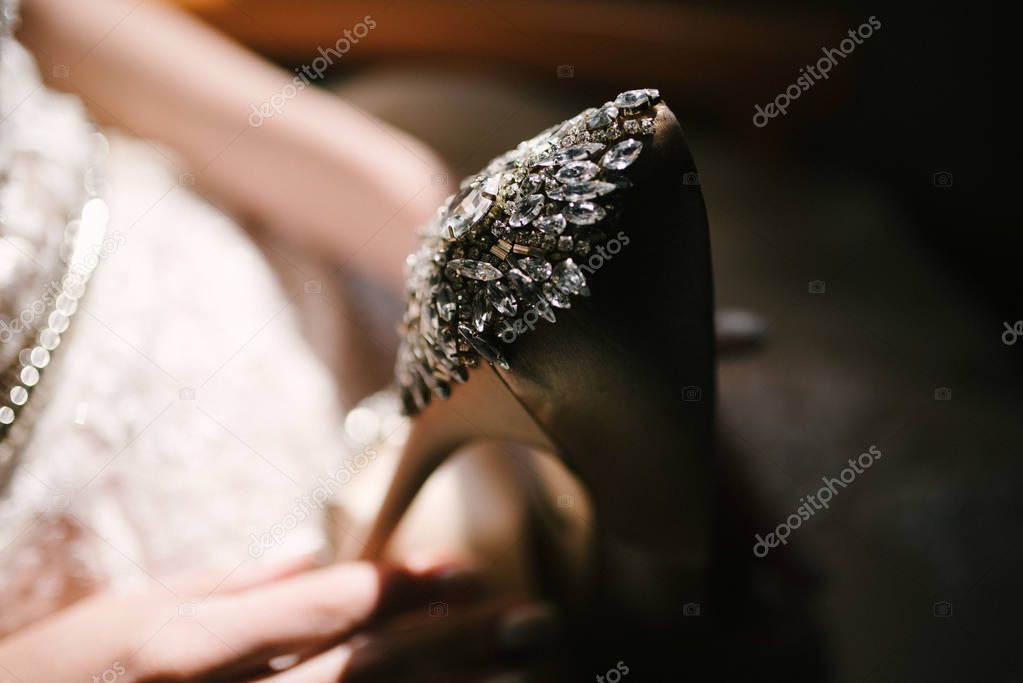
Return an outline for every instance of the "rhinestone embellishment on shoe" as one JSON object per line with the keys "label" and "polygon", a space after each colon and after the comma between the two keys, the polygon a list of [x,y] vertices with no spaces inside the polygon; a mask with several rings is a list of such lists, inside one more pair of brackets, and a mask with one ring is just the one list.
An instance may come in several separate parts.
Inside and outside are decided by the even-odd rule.
{"label": "rhinestone embellishment on shoe", "polygon": [[555,309],[569,309],[572,297],[589,295],[583,265],[594,247],[606,240],[605,229],[614,217],[618,195],[632,185],[624,173],[642,155],[642,137],[654,133],[654,105],[660,100],[657,89],[642,89],[623,92],[614,99],[551,128],[490,162],[484,170],[464,180],[458,193],[448,199],[422,233],[419,248],[407,258],[407,306],[402,325],[402,342],[395,369],[405,412],[415,414],[433,398],[448,398],[452,383],[464,382],[480,359],[506,369],[510,367],[501,349],[534,326],[539,318],[555,323]]}

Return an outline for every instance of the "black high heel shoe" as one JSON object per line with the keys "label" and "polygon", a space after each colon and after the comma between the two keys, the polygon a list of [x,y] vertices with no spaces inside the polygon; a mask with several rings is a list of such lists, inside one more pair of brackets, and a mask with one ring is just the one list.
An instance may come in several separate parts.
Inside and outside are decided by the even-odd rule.
{"label": "black high heel shoe", "polygon": [[409,294],[397,374],[406,412],[414,416],[397,472],[362,556],[377,557],[426,478],[457,448],[475,439],[514,441],[555,454],[583,481],[595,506],[601,565],[594,588],[602,598],[653,618],[665,609],[677,614],[708,560],[714,361],[713,302],[706,214],[694,164],[676,119],[655,90],[633,90],[545,132],[495,160],[479,174],[468,178],[425,230],[420,249],[409,258]]}

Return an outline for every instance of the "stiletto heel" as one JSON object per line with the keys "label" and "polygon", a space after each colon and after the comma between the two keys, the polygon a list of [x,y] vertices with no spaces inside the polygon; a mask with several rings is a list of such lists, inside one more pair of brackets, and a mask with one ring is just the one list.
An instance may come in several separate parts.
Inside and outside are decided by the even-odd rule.
{"label": "stiletto heel", "polygon": [[714,395],[714,339],[709,247],[705,212],[695,167],[676,119],[654,90],[635,90],[553,128],[492,162],[480,175],[469,178],[426,230],[421,247],[410,259],[409,301],[397,371],[406,411],[415,416],[401,462],[363,555],[376,557],[425,479],[455,449],[474,439],[512,440],[556,454],[584,483],[595,506],[600,565],[595,587],[604,599],[647,616],[678,608],[705,566],[708,554],[711,483],[711,430]]}

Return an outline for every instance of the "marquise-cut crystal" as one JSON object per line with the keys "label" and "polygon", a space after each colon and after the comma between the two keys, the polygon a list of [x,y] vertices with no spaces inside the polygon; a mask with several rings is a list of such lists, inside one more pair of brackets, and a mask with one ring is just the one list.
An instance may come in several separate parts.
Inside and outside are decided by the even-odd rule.
{"label": "marquise-cut crystal", "polygon": [[586,181],[576,182],[564,185],[563,194],[565,200],[572,202],[577,202],[590,199],[610,193],[616,189],[616,185],[606,182],[598,180],[588,180]]}
{"label": "marquise-cut crystal", "polygon": [[567,222],[563,214],[557,213],[537,219],[534,223],[534,227],[542,233],[547,235],[554,236],[560,235],[565,229]]}
{"label": "marquise-cut crystal", "polygon": [[586,287],[586,281],[584,275],[579,267],[574,263],[572,259],[567,259],[556,266],[554,270],[551,280],[558,289],[569,294],[579,294]]}
{"label": "marquise-cut crystal", "polygon": [[561,167],[555,175],[556,179],[564,183],[583,181],[591,179],[599,173],[601,169],[598,165],[590,161],[578,161],[571,162]]}
{"label": "marquise-cut crystal", "polygon": [[591,225],[603,219],[606,214],[605,210],[601,207],[589,201],[570,204],[566,206],[563,213],[568,221],[574,224],[581,225]]}
{"label": "marquise-cut crystal", "polygon": [[469,186],[460,191],[451,201],[449,214],[444,222],[444,229],[447,236],[453,239],[459,238],[465,234],[481,221],[493,204],[493,199],[485,195],[482,187],[473,187]]}
{"label": "marquise-cut crystal", "polygon": [[517,303],[515,298],[511,292],[509,287],[502,281],[493,281],[487,287],[486,294],[487,300],[492,307],[504,315],[509,316],[514,316],[517,311]]}
{"label": "marquise-cut crystal", "polygon": [[541,281],[546,280],[551,276],[552,268],[551,263],[541,257],[531,256],[525,256],[518,259],[518,264],[522,271],[535,281]]}
{"label": "marquise-cut crystal", "polygon": [[650,104],[651,98],[657,96],[657,91],[649,91],[645,89],[633,90],[624,92],[618,95],[614,102],[615,105],[624,109],[636,109],[644,107]]}
{"label": "marquise-cut crystal", "polygon": [[518,200],[512,205],[510,214],[508,220],[509,225],[515,228],[520,228],[527,225],[540,215],[544,207],[545,199],[542,194],[530,194]]}
{"label": "marquise-cut crystal", "polygon": [[638,140],[632,139],[628,139],[619,143],[607,151],[603,156],[600,163],[603,167],[614,170],[623,170],[632,164],[639,156],[642,150],[643,144]]}
{"label": "marquise-cut crystal", "polygon": [[459,325],[458,329],[460,334],[470,345],[475,350],[485,359],[492,364],[495,364],[504,369],[509,369],[509,365],[507,361],[491,343],[479,336],[473,333],[472,329],[464,325]]}
{"label": "marquise-cut crystal", "polygon": [[542,296],[553,306],[565,309],[570,308],[571,304],[569,295],[550,282],[545,282],[542,287]]}
{"label": "marquise-cut crystal", "polygon": [[613,105],[605,105],[589,116],[586,121],[586,126],[591,130],[595,130],[605,128],[611,125],[618,116],[618,109]]}
{"label": "marquise-cut crystal", "polygon": [[580,161],[585,160],[604,149],[604,144],[594,142],[592,143],[583,143],[564,148],[553,156],[552,161],[556,164],[563,164],[574,161]]}
{"label": "marquise-cut crystal", "polygon": [[520,269],[512,268],[506,275],[513,289],[522,296],[528,296],[533,290],[533,280]]}
{"label": "marquise-cut crystal", "polygon": [[483,332],[486,328],[492,317],[491,309],[484,290],[480,290],[474,299],[472,313],[472,323],[479,332]]}
{"label": "marquise-cut crystal", "polygon": [[502,277],[501,271],[491,264],[481,261],[469,259],[453,259],[447,263],[445,270],[445,274],[451,277],[458,275],[477,280],[486,281],[496,280]]}

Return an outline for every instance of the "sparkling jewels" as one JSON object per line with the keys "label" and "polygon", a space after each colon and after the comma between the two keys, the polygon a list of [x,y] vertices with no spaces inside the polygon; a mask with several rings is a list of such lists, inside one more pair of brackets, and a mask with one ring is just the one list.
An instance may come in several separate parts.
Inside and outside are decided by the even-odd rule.
{"label": "sparkling jewels", "polygon": [[544,177],[538,174],[531,174],[524,179],[519,185],[519,191],[524,195],[530,195],[538,193],[542,191],[544,184]]}
{"label": "sparkling jewels", "polygon": [[514,268],[507,272],[507,278],[513,289],[523,297],[527,297],[532,293],[533,287],[533,280],[520,269]]}
{"label": "sparkling jewels", "polygon": [[547,196],[554,201],[564,201],[564,186],[551,177],[547,182],[546,187]]}
{"label": "sparkling jewels", "polygon": [[598,180],[588,180],[584,181],[569,183],[564,186],[562,194],[565,200],[571,202],[578,202],[607,194],[617,189],[616,185],[606,182]]}
{"label": "sparkling jewels", "polygon": [[476,225],[481,222],[494,203],[494,197],[497,191],[498,178],[492,175],[479,185],[466,187],[453,197],[449,204],[450,209],[443,225],[445,233],[450,239],[458,239],[467,233]]}
{"label": "sparkling jewels", "polygon": [[619,113],[618,108],[611,104],[607,104],[593,112],[586,120],[586,125],[589,130],[596,130],[606,128],[610,126],[615,120]]}
{"label": "sparkling jewels", "polygon": [[638,89],[624,92],[618,95],[614,101],[614,105],[622,109],[629,110],[634,110],[643,108],[648,106],[659,97],[659,91],[655,89]]}
{"label": "sparkling jewels", "polygon": [[531,194],[523,197],[515,202],[511,208],[508,223],[512,228],[521,228],[527,225],[540,215],[544,207],[545,199],[542,194]]}
{"label": "sparkling jewels", "polygon": [[502,277],[501,271],[494,266],[486,262],[470,259],[453,259],[446,264],[445,269],[445,273],[448,277],[461,276],[475,280],[486,281],[496,280]]}
{"label": "sparkling jewels", "polygon": [[570,162],[561,167],[555,175],[555,178],[562,183],[566,183],[589,180],[598,174],[601,169],[598,165],[590,161],[577,161]]}
{"label": "sparkling jewels", "polygon": [[586,285],[585,277],[580,268],[569,258],[559,264],[554,270],[551,280],[555,286],[563,292],[570,294],[580,294]]}
{"label": "sparkling jewels", "polygon": [[546,235],[556,236],[561,234],[564,230],[567,224],[567,220],[563,214],[557,213],[537,219],[534,223],[534,227],[542,233]]}
{"label": "sparkling jewels", "polygon": [[639,156],[644,145],[638,140],[630,138],[620,142],[606,152],[601,159],[601,165],[605,168],[618,171],[626,168],[632,164]]}
{"label": "sparkling jewels", "polygon": [[459,325],[458,331],[474,350],[490,363],[505,369],[511,368],[507,361],[497,349],[489,342],[483,338],[473,333],[471,329],[464,325]]}
{"label": "sparkling jewels", "polygon": [[443,284],[433,292],[433,296],[436,303],[437,312],[442,319],[446,321],[453,320],[457,312],[457,302],[453,291],[450,285]]}
{"label": "sparkling jewels", "polygon": [[[471,369],[485,362],[508,368],[504,347],[534,328],[536,318],[556,323],[555,309],[570,309],[573,297],[589,295],[583,264],[606,241],[610,222],[618,216],[623,195],[633,185],[626,172],[643,152],[643,137],[654,132],[655,119],[651,110],[659,95],[651,88],[623,92],[614,99],[551,128],[489,163],[483,171],[466,179],[421,234],[421,247],[409,259],[408,299],[402,327],[403,338],[395,372],[406,411],[416,413],[431,400],[447,398],[454,383],[467,381]],[[37,342],[33,368],[42,368],[49,361],[47,348],[58,343],[76,301],[60,301],[50,321],[52,332]],[[31,386],[33,375],[22,376],[22,386]]]}
{"label": "sparkling jewels", "polygon": [[498,280],[490,283],[486,290],[486,297],[491,306],[499,312],[507,316],[514,316],[518,310],[517,302],[510,289],[503,281]]}
{"label": "sparkling jewels", "polygon": [[477,293],[473,301],[472,314],[472,319],[474,327],[480,332],[484,332],[493,317],[489,301],[486,294],[486,290],[481,289]]}
{"label": "sparkling jewels", "polygon": [[603,219],[606,214],[605,210],[600,206],[588,201],[584,201],[567,205],[564,210],[564,214],[567,220],[572,223],[578,225],[591,225]]}
{"label": "sparkling jewels", "polygon": [[518,259],[519,268],[534,281],[541,281],[546,280],[551,276],[552,270],[552,266],[550,262],[543,258],[534,256],[526,256]]}
{"label": "sparkling jewels", "polygon": [[553,163],[559,165],[574,161],[580,161],[585,160],[604,149],[605,145],[601,143],[594,142],[578,144],[565,148],[555,154],[552,159]]}
{"label": "sparkling jewels", "polygon": [[563,291],[551,282],[546,282],[542,287],[542,296],[553,306],[565,309],[570,308],[571,304],[569,294]]}

